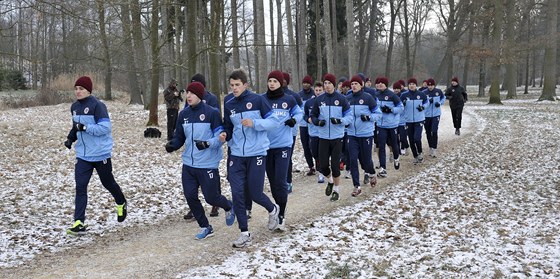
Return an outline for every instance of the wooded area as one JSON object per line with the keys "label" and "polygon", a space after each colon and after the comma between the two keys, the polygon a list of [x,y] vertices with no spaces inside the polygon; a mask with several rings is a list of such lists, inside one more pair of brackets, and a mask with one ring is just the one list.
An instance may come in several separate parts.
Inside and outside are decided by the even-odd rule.
{"label": "wooded area", "polygon": [[[327,0],[253,0],[212,0],[133,0],[59,1],[6,0],[0,2],[0,69],[20,70],[33,89],[47,88],[61,76],[74,77],[84,74],[95,75],[104,81],[103,98],[111,100],[113,87],[130,92],[130,104],[145,104],[157,99],[158,91],[174,77],[184,88],[194,73],[204,73],[210,91],[220,94],[228,93],[227,76],[232,69],[242,67],[248,71],[252,88],[259,93],[265,91],[267,73],[275,68],[290,73],[293,87],[298,90],[302,78],[308,74],[316,78],[328,72],[348,78],[359,71],[372,78],[383,75],[394,81],[414,76],[421,80],[432,77],[440,84],[448,84],[453,76],[459,76],[462,84],[479,85],[479,97],[488,94],[490,103],[500,103],[500,89],[507,90],[507,98],[516,98],[516,87],[523,86],[526,94],[529,87],[542,87],[541,100],[554,100],[559,70],[558,33],[558,0],[347,0],[343,1]],[[486,85],[492,85],[486,93]]]}

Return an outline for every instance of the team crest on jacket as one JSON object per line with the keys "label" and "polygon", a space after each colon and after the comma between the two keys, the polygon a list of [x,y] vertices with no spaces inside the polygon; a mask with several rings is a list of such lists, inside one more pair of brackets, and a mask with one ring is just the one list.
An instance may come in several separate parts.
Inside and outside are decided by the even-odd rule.
{"label": "team crest on jacket", "polygon": [[419,100],[420,98],[420,96],[418,94],[416,98]]}
{"label": "team crest on jacket", "polygon": [[339,104],[339,100],[335,100],[334,103],[337,107]]}
{"label": "team crest on jacket", "polygon": [[359,103],[361,106],[364,102],[364,100],[362,99],[361,100],[360,98]]}
{"label": "team crest on jacket", "polygon": [[89,107],[86,107],[84,110],[84,114],[88,114],[89,110]]}
{"label": "team crest on jacket", "polygon": [[436,92],[435,95],[438,96],[439,96],[439,92]]}
{"label": "team crest on jacket", "polygon": [[200,121],[204,121],[205,119],[205,114],[201,114],[199,117]]}
{"label": "team crest on jacket", "polygon": [[385,96],[384,99],[387,101],[389,98],[389,96]]}
{"label": "team crest on jacket", "polygon": [[249,109],[253,108],[252,107],[252,103],[250,102],[246,104],[246,108]]}
{"label": "team crest on jacket", "polygon": [[282,103],[282,108],[285,109],[288,107],[288,104],[285,102]]}

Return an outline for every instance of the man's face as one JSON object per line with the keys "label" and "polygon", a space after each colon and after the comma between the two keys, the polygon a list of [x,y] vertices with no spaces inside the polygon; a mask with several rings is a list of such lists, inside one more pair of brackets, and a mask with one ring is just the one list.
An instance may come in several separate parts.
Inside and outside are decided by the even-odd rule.
{"label": "man's face", "polygon": [[456,86],[459,84],[455,81],[453,81],[451,82],[452,86]]}
{"label": "man's face", "polygon": [[362,88],[362,87],[361,83],[354,81],[352,82],[351,83],[351,87],[353,92],[359,92]]}
{"label": "man's face", "polygon": [[428,87],[429,91],[433,91],[435,89],[435,85],[428,85]]}
{"label": "man's face", "polygon": [[267,83],[269,90],[273,91],[278,89],[279,87],[280,89],[280,83],[277,79],[273,78],[269,78]]}
{"label": "man's face", "polygon": [[376,86],[378,90],[382,91],[388,88],[387,87],[384,83],[379,83],[377,84],[376,85]]}
{"label": "man's face", "polygon": [[320,86],[315,86],[314,89],[315,96],[318,96],[324,93],[324,88]]}
{"label": "man's face", "polygon": [[90,96],[91,93],[81,86],[75,86],[75,95],[78,101],[85,98],[89,96]]}
{"label": "man's face", "polygon": [[234,96],[234,97],[238,97],[248,88],[248,84],[246,83],[244,83],[240,80],[238,80],[230,79],[230,90],[233,92]]}
{"label": "man's face", "polygon": [[194,106],[200,103],[201,101],[196,94],[192,93],[191,91],[187,91],[186,97],[188,105],[190,106]]}
{"label": "man's face", "polygon": [[335,89],[334,84],[327,80],[323,82],[324,86],[324,89],[326,93],[330,94],[334,93]]}
{"label": "man's face", "polygon": [[409,90],[413,91],[417,89],[417,85],[414,83],[409,83],[408,86]]}
{"label": "man's face", "polygon": [[365,86],[367,87],[371,87],[372,85],[372,84],[371,80],[367,80],[369,81],[366,81]]}
{"label": "man's face", "polygon": [[307,83],[302,83],[302,86],[305,91],[309,90],[311,88],[311,84]]}

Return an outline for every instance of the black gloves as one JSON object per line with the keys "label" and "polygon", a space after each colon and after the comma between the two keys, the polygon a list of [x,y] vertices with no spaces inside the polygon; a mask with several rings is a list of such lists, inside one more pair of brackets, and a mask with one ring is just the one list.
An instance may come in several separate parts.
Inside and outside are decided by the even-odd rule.
{"label": "black gloves", "polygon": [[440,107],[441,104],[438,102],[437,102],[433,105],[436,107]]}
{"label": "black gloves", "polygon": [[402,100],[403,106],[405,106],[407,101],[407,99],[403,99],[405,100]]}
{"label": "black gloves", "polygon": [[385,105],[382,107],[381,106],[381,111],[384,113],[392,113],[392,109],[389,107]]}
{"label": "black gloves", "polygon": [[210,147],[210,145],[208,141],[194,140],[195,142],[195,144],[198,150],[203,150]]}
{"label": "black gloves", "polygon": [[326,121],[324,120],[319,120],[317,123],[318,126],[323,127],[326,125]]}
{"label": "black gloves", "polygon": [[68,139],[64,142],[64,146],[69,149],[73,148],[72,147],[72,141],[69,139]]}
{"label": "black gloves", "polygon": [[361,120],[365,122],[370,121],[370,116],[368,115],[361,115]]}
{"label": "black gloves", "polygon": [[293,118],[291,118],[287,120],[284,123],[285,125],[290,127],[294,127],[296,123],[296,120]]}
{"label": "black gloves", "polygon": [[174,151],[174,149],[172,145],[171,146],[171,141],[170,141],[166,143],[165,148],[168,153],[170,153]]}
{"label": "black gloves", "polygon": [[78,132],[79,131],[84,131],[86,130],[86,126],[85,125],[80,123],[76,123],[75,126]]}
{"label": "black gloves", "polygon": [[424,106],[420,105],[417,107],[418,111],[420,111],[420,112],[424,110]]}
{"label": "black gloves", "polygon": [[331,117],[330,120],[332,124],[337,124],[335,125],[340,124],[342,123],[341,120],[342,119]]}
{"label": "black gloves", "polygon": [[432,103],[434,102],[434,99],[433,98],[429,98],[429,102]]}

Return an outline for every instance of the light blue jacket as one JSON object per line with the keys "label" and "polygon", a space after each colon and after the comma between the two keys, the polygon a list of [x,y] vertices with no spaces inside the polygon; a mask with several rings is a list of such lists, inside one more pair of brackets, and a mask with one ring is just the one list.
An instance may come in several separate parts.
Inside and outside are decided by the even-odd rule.
{"label": "light blue jacket", "polygon": [[403,111],[403,104],[399,98],[394,92],[389,89],[386,89],[382,91],[378,91],[378,105],[382,111],[382,107],[386,106],[390,108],[392,112],[386,113],[382,112],[382,116],[377,122],[377,127],[389,129],[398,127],[401,112]]}
{"label": "light blue jacket", "polygon": [[[405,117],[407,123],[414,123],[423,122],[425,119],[425,115],[424,111],[428,104],[428,99],[425,93],[417,90],[413,91],[409,90],[401,95],[401,101],[404,103]],[[419,106],[423,106],[424,110],[420,111]]]}
{"label": "light blue jacket", "polygon": [[[303,117],[303,113],[296,100],[293,96],[284,93],[282,97],[275,99],[271,99],[266,93],[262,96],[269,102],[273,112],[278,118],[281,124],[280,126],[267,132],[267,135],[270,142],[269,148],[273,148],[292,147],[293,141],[292,127],[290,127],[284,124],[287,119],[294,118],[298,124]],[[297,128],[297,125],[293,126]]]}
{"label": "light blue jacket", "polygon": [[[228,145],[233,156],[243,157],[266,156],[270,143],[267,135],[267,131],[278,128],[282,124],[273,112],[271,106],[263,97],[246,89],[240,96],[231,98],[225,103],[224,114],[224,127],[227,134]],[[246,127],[241,124],[241,120],[249,118],[253,120],[253,127]]]}
{"label": "light blue jacket", "polygon": [[[68,135],[68,139],[76,143],[75,147],[76,157],[89,162],[95,162],[102,161],[111,157],[113,144],[112,133],[112,127],[106,105],[93,96],[90,96],[83,99],[75,101],[71,106],[71,110],[73,123],[73,127]],[[77,122],[86,125],[86,131],[77,131],[76,126]]]}
{"label": "light blue jacket", "polygon": [[[353,118],[347,129],[347,136],[366,137],[371,137],[374,133],[374,124],[381,116],[381,112],[377,104],[377,100],[368,93],[366,93],[362,90],[355,93],[350,90],[347,98],[352,112]],[[362,115],[366,115],[370,117],[370,121],[363,121],[361,118]]]}
{"label": "light blue jacket", "polygon": [[[425,117],[436,117],[441,115],[441,107],[445,102],[446,98],[444,94],[440,89],[436,88],[435,87],[433,91],[429,91],[429,89],[424,90],[423,92],[428,96],[429,103],[425,111]],[[439,107],[435,107],[436,103],[439,103]]]}
{"label": "light blue jacket", "polygon": [[[350,124],[353,118],[353,116],[345,96],[336,91],[331,94],[325,93],[315,98],[315,103],[310,114],[314,125],[318,125],[320,120],[325,120],[325,126],[322,127],[318,126],[319,138],[324,139],[337,139],[344,138],[345,126]],[[330,118],[337,118],[341,120],[341,124],[332,124]]]}

